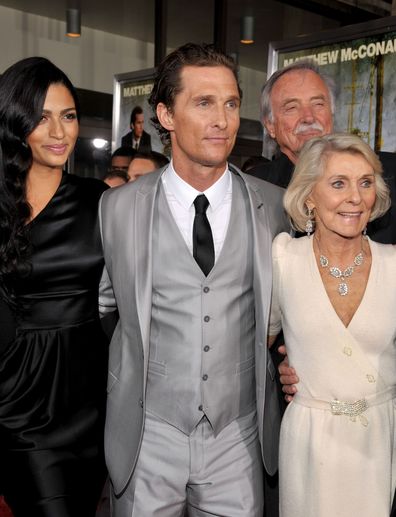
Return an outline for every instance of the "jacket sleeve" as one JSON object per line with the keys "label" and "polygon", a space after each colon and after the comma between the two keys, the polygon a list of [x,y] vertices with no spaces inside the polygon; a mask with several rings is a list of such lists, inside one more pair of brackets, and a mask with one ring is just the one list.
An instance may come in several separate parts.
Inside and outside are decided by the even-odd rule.
{"label": "jacket sleeve", "polygon": [[113,311],[117,309],[117,307],[112,285],[111,279],[108,270],[108,266],[112,266],[106,262],[105,243],[103,232],[103,212],[104,210],[103,195],[99,203],[99,216],[100,230],[105,259],[105,264],[100,283],[99,288],[99,312],[101,317],[105,316],[108,313]]}

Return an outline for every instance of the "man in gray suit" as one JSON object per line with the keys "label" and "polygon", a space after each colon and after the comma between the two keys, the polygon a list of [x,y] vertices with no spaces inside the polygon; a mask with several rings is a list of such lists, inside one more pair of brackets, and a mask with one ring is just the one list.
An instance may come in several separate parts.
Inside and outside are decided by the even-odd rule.
{"label": "man in gray suit", "polygon": [[192,516],[263,517],[263,466],[272,475],[277,469],[278,439],[280,419],[273,366],[267,351],[266,339],[271,289],[271,245],[273,237],[286,227],[282,208],[280,188],[245,175],[227,163],[238,132],[241,95],[235,64],[230,58],[208,45],[187,44],[168,55],[159,67],[150,99],[155,115],[154,120],[165,143],[170,138],[172,153],[171,164],[120,189],[110,189],[102,198],[100,213],[106,268],[101,289],[100,303],[103,314],[118,307],[120,317],[110,347],[107,418],[105,436],[106,457],[112,485],[112,506],[115,517],[145,516],[176,517],[186,511]]}

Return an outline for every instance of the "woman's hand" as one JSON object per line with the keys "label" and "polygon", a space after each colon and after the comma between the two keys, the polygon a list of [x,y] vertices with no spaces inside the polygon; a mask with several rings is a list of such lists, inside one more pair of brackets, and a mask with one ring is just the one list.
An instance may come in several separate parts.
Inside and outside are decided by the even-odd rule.
{"label": "woman's hand", "polygon": [[299,381],[299,379],[295,372],[294,368],[290,367],[288,361],[286,346],[283,345],[278,348],[278,352],[286,356],[285,357],[278,367],[278,369],[280,376],[280,381],[282,385],[282,391],[286,394],[284,399],[288,402],[292,402],[294,394],[298,391],[296,385]]}

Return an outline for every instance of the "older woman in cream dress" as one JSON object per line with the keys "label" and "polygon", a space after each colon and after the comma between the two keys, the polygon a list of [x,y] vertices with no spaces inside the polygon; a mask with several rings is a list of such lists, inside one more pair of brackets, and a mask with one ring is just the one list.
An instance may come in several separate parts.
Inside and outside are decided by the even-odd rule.
{"label": "older woman in cream dress", "polygon": [[274,280],[269,345],[283,328],[290,362],[298,373],[300,380],[297,392],[282,421],[280,451],[280,517],[389,517],[396,479],[395,416],[396,353],[395,348],[396,326],[396,250],[393,246],[376,243],[364,236],[366,223],[385,213],[389,206],[389,196],[381,174],[381,165],[373,151],[359,137],[348,135],[329,135],[308,142],[302,152],[291,183],[285,195],[284,204],[295,228],[307,232],[307,236],[295,239],[284,233],[275,238],[273,246]]}

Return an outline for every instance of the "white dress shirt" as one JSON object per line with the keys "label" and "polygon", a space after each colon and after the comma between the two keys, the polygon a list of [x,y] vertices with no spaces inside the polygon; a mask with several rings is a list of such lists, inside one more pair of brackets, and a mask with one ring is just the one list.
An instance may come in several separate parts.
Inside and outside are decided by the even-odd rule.
{"label": "white dress shirt", "polygon": [[207,197],[209,204],[206,212],[211,228],[213,237],[215,252],[215,262],[221,251],[225,238],[230,218],[232,198],[232,182],[231,173],[227,167],[221,177],[209,188],[203,192],[198,191],[186,182],[178,175],[173,166],[173,160],[162,175],[162,183],[164,187],[165,193],[171,212],[180,231],[192,255],[193,253],[193,247],[192,238],[195,209],[193,202],[198,195],[203,194]]}

